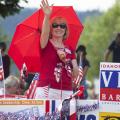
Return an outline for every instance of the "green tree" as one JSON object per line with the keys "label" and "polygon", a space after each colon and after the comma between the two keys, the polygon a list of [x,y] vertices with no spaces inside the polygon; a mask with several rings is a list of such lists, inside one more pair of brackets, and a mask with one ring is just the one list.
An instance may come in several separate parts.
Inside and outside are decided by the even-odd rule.
{"label": "green tree", "polygon": [[[22,8],[19,4],[20,0],[5,0],[0,0],[0,17],[1,15],[4,19],[6,16],[13,15],[14,15],[14,14],[19,12]],[[22,1],[27,2],[27,0],[21,0]]]}
{"label": "green tree", "polygon": [[119,33],[120,31],[120,0],[116,1],[116,5],[115,3],[112,8],[111,8],[106,12],[104,13],[100,16],[99,17],[90,19],[91,18],[87,18],[84,24],[84,30],[82,34],[81,39],[79,44],[83,44],[86,45],[88,53],[88,59],[90,60],[91,66],[91,67],[88,74],[88,79],[93,79],[95,77],[99,77],[99,65],[103,60],[104,53],[110,43],[114,38],[118,31]]}

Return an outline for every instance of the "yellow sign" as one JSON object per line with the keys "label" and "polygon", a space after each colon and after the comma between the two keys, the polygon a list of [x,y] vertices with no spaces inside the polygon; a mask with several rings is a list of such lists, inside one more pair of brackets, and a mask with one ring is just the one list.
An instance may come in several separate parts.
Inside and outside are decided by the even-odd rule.
{"label": "yellow sign", "polygon": [[99,120],[120,120],[120,113],[114,113],[106,112],[102,112],[100,113],[99,114]]}
{"label": "yellow sign", "polygon": [[44,104],[44,100],[0,100],[0,105],[43,105]]}

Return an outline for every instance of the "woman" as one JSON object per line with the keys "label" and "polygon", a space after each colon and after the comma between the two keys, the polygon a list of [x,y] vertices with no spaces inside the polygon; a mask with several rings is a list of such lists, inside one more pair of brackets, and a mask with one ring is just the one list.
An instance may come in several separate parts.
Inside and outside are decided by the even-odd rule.
{"label": "woman", "polygon": [[50,16],[52,12],[52,7],[50,7],[47,0],[42,0],[41,5],[40,5],[44,13],[44,18],[43,23],[41,36],[40,40],[41,56],[41,63],[40,80],[37,85],[37,88],[35,94],[35,98],[45,98],[56,99],[65,98],[71,95],[72,93],[72,79],[77,77],[78,73],[78,68],[74,52],[73,50],[64,44],[64,40],[67,38],[68,34],[68,27],[67,23],[65,19],[61,17],[57,17],[50,20]]}

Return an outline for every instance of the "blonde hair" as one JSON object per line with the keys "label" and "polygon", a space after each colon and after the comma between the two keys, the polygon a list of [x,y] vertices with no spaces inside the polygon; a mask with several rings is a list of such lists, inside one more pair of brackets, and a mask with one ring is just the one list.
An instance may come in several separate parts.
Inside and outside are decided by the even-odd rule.
{"label": "blonde hair", "polygon": [[10,88],[14,87],[19,88],[21,83],[20,84],[20,79],[19,79],[16,77],[12,75],[11,75],[7,77],[4,82],[5,82],[5,86],[6,88]]}
{"label": "blonde hair", "polygon": [[[67,27],[66,28],[65,33],[63,37],[63,41],[64,40],[68,37],[69,33],[69,30],[67,22],[65,18],[58,16],[59,17],[55,17],[50,20],[50,29],[52,29],[52,24],[59,20],[60,21],[63,23],[65,23]],[[52,38],[52,34],[51,31],[53,30],[50,30],[50,38]]]}

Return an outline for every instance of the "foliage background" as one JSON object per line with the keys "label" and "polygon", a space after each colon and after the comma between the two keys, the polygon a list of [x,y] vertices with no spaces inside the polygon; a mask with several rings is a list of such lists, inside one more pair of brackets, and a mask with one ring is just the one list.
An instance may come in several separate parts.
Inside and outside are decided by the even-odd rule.
{"label": "foliage background", "polygon": [[[110,43],[115,37],[118,32],[120,32],[120,1],[118,0],[116,0],[116,1],[115,5],[106,12],[101,15],[102,16],[91,18],[90,17],[86,18],[86,19],[84,23],[84,30],[80,39],[79,45],[80,44],[84,44],[87,48],[87,58],[89,59],[91,66],[88,73],[88,79],[92,80],[99,77],[99,66],[100,62],[104,61],[104,55],[105,51]],[[111,59],[110,60],[111,62]]]}

